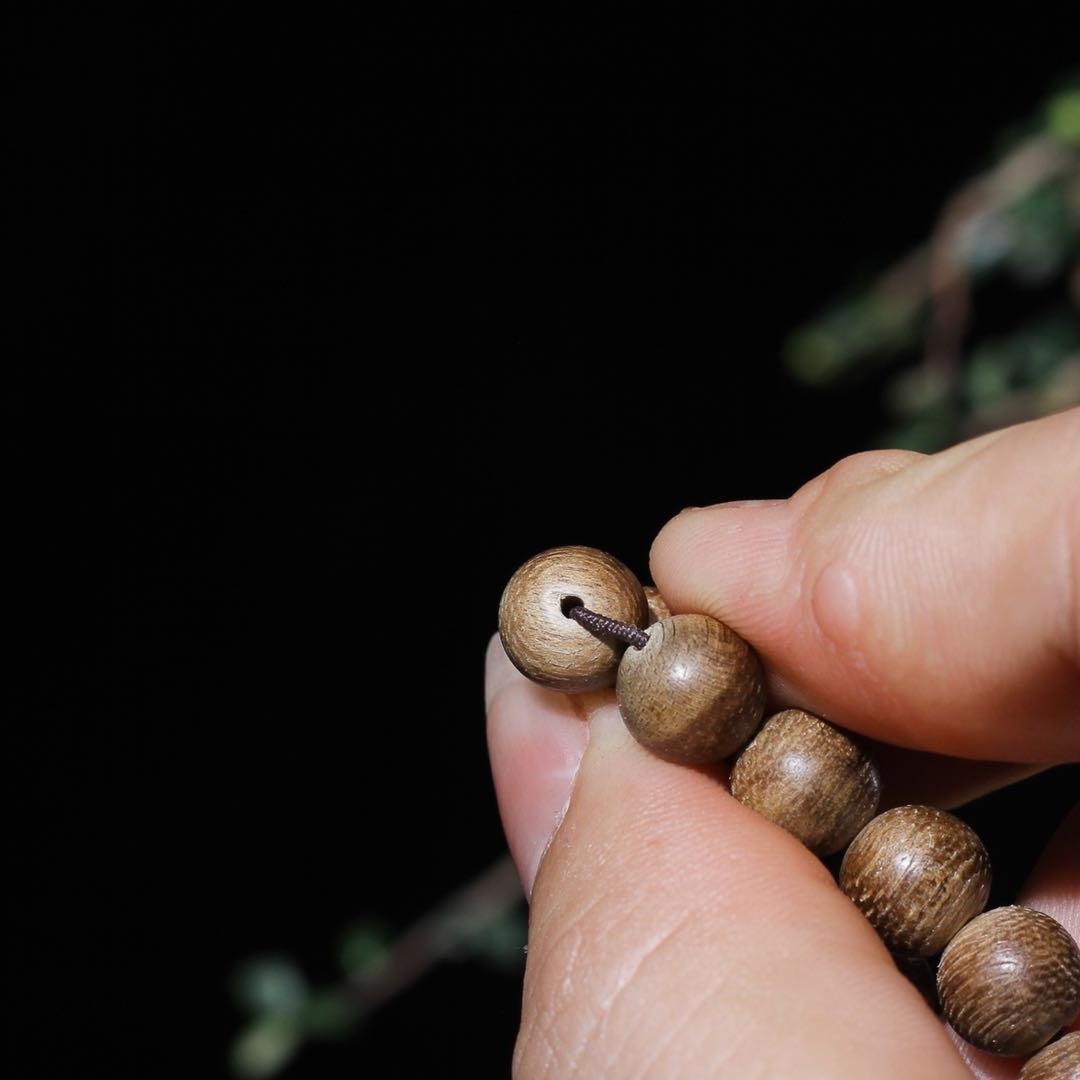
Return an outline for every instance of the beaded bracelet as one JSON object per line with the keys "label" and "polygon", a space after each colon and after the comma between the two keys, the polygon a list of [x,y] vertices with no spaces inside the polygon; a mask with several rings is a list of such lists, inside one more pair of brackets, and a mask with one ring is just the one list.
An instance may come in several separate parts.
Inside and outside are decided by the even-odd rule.
{"label": "beaded bracelet", "polygon": [[[950,813],[926,806],[900,806],[876,816],[881,794],[877,769],[865,750],[833,725],[800,709],[787,709],[765,719],[765,671],[752,647],[722,622],[702,614],[673,614],[654,587],[644,588],[625,564],[599,549],[576,546],[551,549],[530,559],[511,577],[500,600],[499,631],[508,658],[529,680],[570,694],[615,687],[620,713],[636,740],[656,755],[681,764],[710,765],[740,752],[730,771],[730,790],[735,798],[789,832],[821,858],[845,850],[838,882],[904,967],[941,953],[935,984],[942,1014],[955,1031],[976,1047],[999,1055],[1027,1056],[1045,1046],[1080,1012],[1080,949],[1066,929],[1048,915],[1022,906],[1007,906],[983,913],[990,891],[991,869],[986,850],[973,830]],[[1080,1067],[1080,1032],[1058,1040],[1026,1064],[1022,1078],[1063,1076]]]}

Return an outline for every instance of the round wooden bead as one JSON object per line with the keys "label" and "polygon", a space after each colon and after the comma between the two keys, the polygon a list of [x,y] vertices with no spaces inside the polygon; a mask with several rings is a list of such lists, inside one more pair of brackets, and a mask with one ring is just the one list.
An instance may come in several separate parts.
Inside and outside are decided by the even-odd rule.
{"label": "round wooden bead", "polygon": [[1066,929],[1049,916],[1029,908],[1012,906],[994,909],[972,920],[950,941],[939,962],[937,984],[944,1017],[958,1034],[980,1049],[1006,1056],[1028,1055],[1043,1046],[1080,1011],[1080,950]]}
{"label": "round wooden bead", "polygon": [[649,611],[649,625],[671,616],[671,609],[656,587],[650,585],[643,587]]}
{"label": "round wooden bead", "polygon": [[963,821],[943,811],[925,806],[900,806],[877,816],[858,833],[845,854],[838,879],[841,887],[873,925],[890,949],[911,955],[929,956],[939,952],[961,927],[984,909],[989,893],[991,877],[989,858],[978,836]]}
{"label": "round wooden bead", "polygon": [[733,754],[750,737],[760,721],[764,707],[764,679],[759,659],[746,642],[727,626],[704,614],[683,614],[665,618],[649,627],[649,642],[642,649],[630,648],[623,654],[616,685],[618,701],[626,725],[637,740],[658,755],[682,763],[711,763]]}
{"label": "round wooden bead", "polygon": [[730,784],[732,796],[789,832],[820,857],[841,850],[877,812],[880,795],[880,780],[875,766],[866,753],[836,727],[801,709],[788,709],[769,718],[739,756],[731,772]]}
{"label": "round wooden bead", "polygon": [[1026,1062],[1019,1075],[1018,1080],[1080,1080],[1080,1032],[1073,1032],[1052,1043]]}
{"label": "round wooden bead", "polygon": [[596,636],[568,616],[569,608],[580,605],[615,620],[644,628],[649,614],[641,583],[623,563],[601,550],[582,546],[568,546],[548,550],[531,558],[513,574],[502,595],[499,611],[499,633],[507,656],[524,675],[540,684],[571,694],[613,686],[625,643]]}

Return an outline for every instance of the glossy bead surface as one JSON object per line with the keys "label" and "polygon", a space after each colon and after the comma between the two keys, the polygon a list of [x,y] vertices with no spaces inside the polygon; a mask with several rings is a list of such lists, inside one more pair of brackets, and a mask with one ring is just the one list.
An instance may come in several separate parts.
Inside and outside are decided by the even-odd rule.
{"label": "glossy bead surface", "polygon": [[629,648],[622,657],[616,686],[619,705],[626,725],[637,740],[659,756],[683,763],[713,763],[736,752],[755,731],[764,710],[764,678],[759,660],[748,644],[725,624],[702,614],[681,614],[660,620],[648,628],[650,640],[643,649]]}
{"label": "glossy bead surface", "polygon": [[770,717],[739,756],[731,772],[730,784],[732,796],[796,837],[818,856],[825,856],[841,850],[877,812],[880,795],[880,780],[875,766],[866,753],[847,736],[827,722],[803,710],[789,708]]}
{"label": "glossy bead surface", "polygon": [[1018,1080],[1080,1080],[1080,1032],[1072,1032],[1051,1044],[1027,1061],[1020,1073]]}
{"label": "glossy bead surface", "polygon": [[542,685],[570,693],[598,690],[613,686],[625,645],[617,640],[593,635],[565,613],[577,603],[610,618],[644,628],[648,620],[646,597],[636,576],[620,561],[596,548],[573,546],[551,549],[531,558],[515,572],[503,592],[499,609],[499,633],[507,656],[524,675]]}
{"label": "glossy bead surface", "polygon": [[1029,908],[1010,906],[991,910],[971,921],[948,944],[938,965],[937,984],[944,1017],[957,1033],[977,1047],[995,1054],[1014,1056],[1030,1054],[1042,1047],[1080,1012],[1080,950],[1068,932],[1054,918]]}
{"label": "glossy bead surface", "polygon": [[967,922],[983,910],[989,895],[991,876],[989,858],[978,836],[963,821],[941,810],[923,806],[900,806],[877,816],[858,833],[845,854],[838,879],[841,887],[873,925],[890,949],[910,955],[930,956],[940,951]]}

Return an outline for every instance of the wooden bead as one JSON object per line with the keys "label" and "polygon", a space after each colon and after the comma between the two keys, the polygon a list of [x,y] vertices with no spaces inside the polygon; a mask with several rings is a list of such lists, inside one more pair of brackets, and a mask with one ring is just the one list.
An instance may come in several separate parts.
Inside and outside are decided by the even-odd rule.
{"label": "wooden bead", "polygon": [[1018,1080],[1080,1080],[1080,1032],[1072,1032],[1051,1044],[1027,1061],[1019,1075]]}
{"label": "wooden bead", "polygon": [[940,951],[959,929],[984,909],[989,893],[991,877],[989,858],[977,834],[956,817],[938,809],[911,805],[894,808],[876,817],[859,832],[845,854],[838,879],[842,889],[870,921],[890,949],[911,955],[930,956]]}
{"label": "wooden bead", "polygon": [[649,611],[649,625],[671,616],[671,609],[656,587],[651,585],[643,587]]}
{"label": "wooden bead", "polygon": [[841,850],[877,812],[880,795],[880,780],[875,766],[863,750],[834,726],[803,710],[788,709],[769,718],[739,756],[731,773],[730,784],[732,796],[789,832],[820,857]]}
{"label": "wooden bead", "polygon": [[1049,916],[1029,908],[1012,906],[994,909],[972,920],[950,941],[941,958],[936,979],[944,1017],[957,1033],[980,1049],[1006,1056],[1028,1055],[1043,1046],[1080,1012],[1080,950],[1066,929]]}
{"label": "wooden bead", "polygon": [[643,628],[647,624],[648,610],[644,592],[637,578],[623,563],[603,551],[581,545],[551,549],[531,558],[514,573],[503,592],[499,610],[499,633],[507,656],[522,673],[535,682],[570,694],[597,690],[613,686],[625,645],[617,640],[597,637],[566,614],[570,607],[580,604],[602,615]]}
{"label": "wooden bead", "polygon": [[759,660],[747,643],[726,625],[702,614],[682,614],[665,618],[648,628],[650,640],[643,649],[627,648],[619,668],[616,686],[619,705],[627,727],[639,742],[660,756],[682,763],[712,763],[732,754],[754,733],[764,710],[764,678]]}

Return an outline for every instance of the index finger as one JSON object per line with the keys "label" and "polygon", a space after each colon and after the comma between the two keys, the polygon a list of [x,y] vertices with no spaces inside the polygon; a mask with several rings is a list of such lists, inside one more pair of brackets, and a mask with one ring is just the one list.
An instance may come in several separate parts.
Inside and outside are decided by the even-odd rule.
{"label": "index finger", "polygon": [[853,730],[898,745],[968,758],[1044,763],[1080,760],[1080,408],[1002,431],[931,456],[892,452],[857,455],[812,481],[787,501],[756,506],[716,506],[681,514],[666,525],[654,543],[651,562],[654,579],[674,611],[704,611],[727,623],[754,645],[773,674],[780,697]]}

